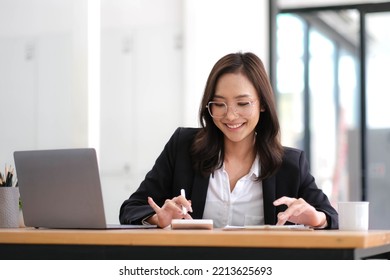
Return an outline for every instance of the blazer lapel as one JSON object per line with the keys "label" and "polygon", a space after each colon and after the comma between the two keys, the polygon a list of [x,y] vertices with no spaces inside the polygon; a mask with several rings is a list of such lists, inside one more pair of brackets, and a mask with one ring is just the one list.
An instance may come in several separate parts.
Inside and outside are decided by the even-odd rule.
{"label": "blazer lapel", "polygon": [[192,207],[193,213],[192,211],[191,216],[195,219],[200,219],[204,216],[203,215],[207,194],[209,179],[209,177],[204,177],[198,174],[195,174],[194,183],[193,187],[192,188],[191,198],[192,202]]}
{"label": "blazer lapel", "polygon": [[264,218],[265,224],[269,224],[272,225],[276,224],[277,220],[276,213],[276,208],[273,204],[273,201],[276,200],[276,181],[275,176],[272,176],[272,177],[265,179],[262,184],[263,188],[263,192],[264,214]]}

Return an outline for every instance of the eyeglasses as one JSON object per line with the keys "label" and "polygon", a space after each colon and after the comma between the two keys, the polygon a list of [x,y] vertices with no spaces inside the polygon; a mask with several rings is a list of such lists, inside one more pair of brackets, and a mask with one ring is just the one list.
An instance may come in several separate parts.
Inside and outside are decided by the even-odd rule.
{"label": "eyeglasses", "polygon": [[214,118],[222,118],[226,116],[228,111],[228,107],[232,107],[234,113],[243,117],[247,117],[251,115],[253,111],[253,105],[257,102],[255,101],[237,101],[234,105],[230,106],[228,106],[225,102],[221,102],[211,101],[206,105],[206,108],[208,108],[209,114]]}

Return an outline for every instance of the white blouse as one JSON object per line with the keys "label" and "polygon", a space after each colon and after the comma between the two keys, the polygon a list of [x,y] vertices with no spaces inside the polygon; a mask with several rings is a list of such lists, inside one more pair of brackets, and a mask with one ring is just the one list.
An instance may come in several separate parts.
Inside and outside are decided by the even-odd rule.
{"label": "white blouse", "polygon": [[262,225],[264,224],[264,216],[263,201],[262,182],[256,181],[256,179],[259,175],[259,157],[257,156],[248,174],[238,180],[232,192],[230,190],[229,177],[224,165],[213,173],[210,177],[205,207],[203,215],[203,219],[212,219],[214,223],[214,227],[219,228],[227,226]]}

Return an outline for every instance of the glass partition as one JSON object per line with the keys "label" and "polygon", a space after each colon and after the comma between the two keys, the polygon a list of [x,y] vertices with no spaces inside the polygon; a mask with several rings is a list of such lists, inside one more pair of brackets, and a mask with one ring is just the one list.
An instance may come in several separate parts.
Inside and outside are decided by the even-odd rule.
{"label": "glass partition", "polygon": [[367,45],[366,63],[367,67],[366,78],[366,99],[367,121],[367,198],[370,202],[370,226],[377,228],[390,228],[390,220],[382,215],[375,215],[375,213],[390,213],[390,205],[388,201],[390,190],[390,115],[389,111],[390,95],[390,88],[389,77],[387,67],[390,63],[390,34],[387,27],[390,26],[390,12],[383,12],[381,13],[371,13],[366,15]]}
{"label": "glass partition", "polygon": [[[360,148],[358,129],[359,117],[359,101],[357,93],[357,41],[358,36],[356,16],[344,10],[339,13],[331,12],[322,12],[314,15],[304,16],[297,14],[279,14],[277,18],[277,67],[276,88],[278,99],[279,114],[281,122],[283,144],[300,148],[305,150],[309,159],[312,172],[316,178],[318,186],[329,196],[334,204],[338,201],[349,199],[360,180],[354,181],[349,174],[359,177],[359,158],[353,158],[359,154]],[[355,30],[346,37],[331,27],[335,21],[345,24],[343,30]],[[347,16],[350,22],[344,21]]]}
{"label": "glass partition", "polygon": [[390,63],[390,34],[387,29],[390,24],[390,2],[379,3],[336,6],[318,6],[289,8],[281,9],[276,17],[276,48],[275,63],[276,69],[275,86],[282,128],[283,144],[303,148],[307,153],[313,174],[316,178],[318,186],[328,195],[335,206],[338,201],[359,200],[366,200],[370,202],[370,229],[390,229],[390,220],[382,218],[390,216],[390,204],[386,202],[390,194],[390,117],[388,110],[390,88],[387,67]]}

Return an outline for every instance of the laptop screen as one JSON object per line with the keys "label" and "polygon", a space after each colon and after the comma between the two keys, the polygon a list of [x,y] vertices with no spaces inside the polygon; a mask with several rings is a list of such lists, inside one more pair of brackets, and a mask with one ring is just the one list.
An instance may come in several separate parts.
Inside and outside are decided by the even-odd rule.
{"label": "laptop screen", "polygon": [[100,179],[97,159],[95,150],[91,148],[76,149],[41,150],[25,151],[18,151],[14,152],[14,158],[23,211],[25,225],[29,227],[70,228],[105,228],[106,224]]}

